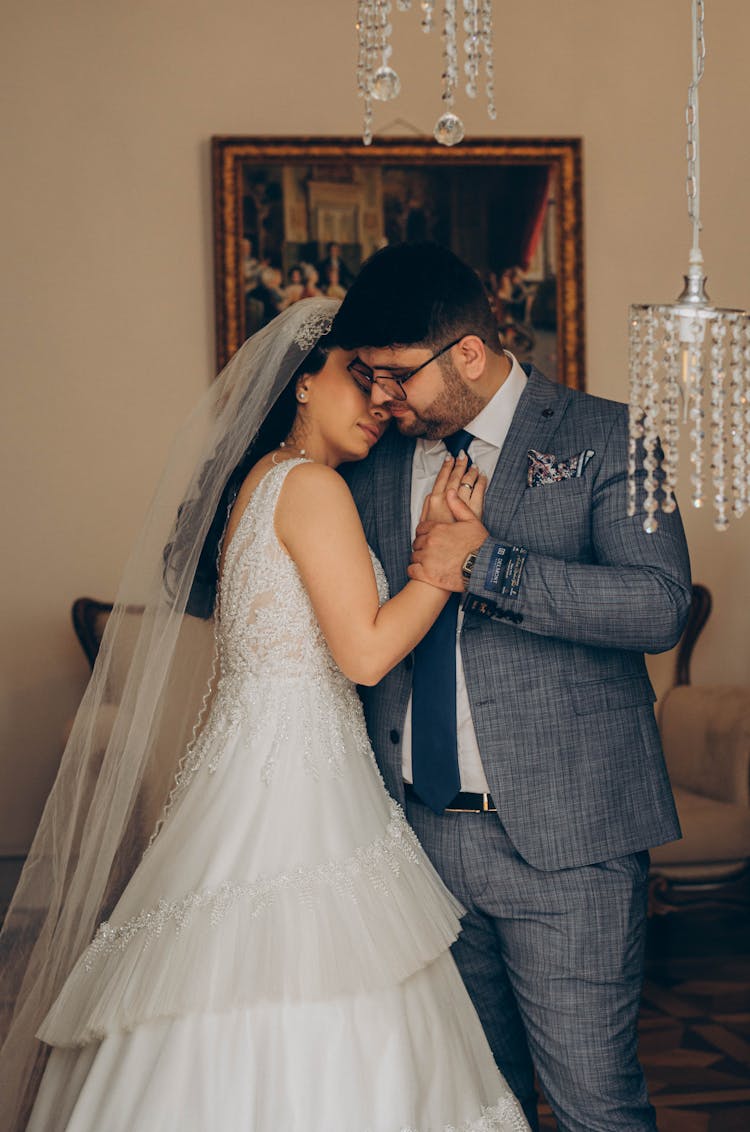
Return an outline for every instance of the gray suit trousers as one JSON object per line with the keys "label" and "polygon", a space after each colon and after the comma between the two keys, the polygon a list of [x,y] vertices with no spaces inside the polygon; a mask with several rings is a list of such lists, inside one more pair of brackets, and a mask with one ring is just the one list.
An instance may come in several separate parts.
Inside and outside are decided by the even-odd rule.
{"label": "gray suit trousers", "polygon": [[439,816],[417,802],[408,804],[408,818],[446,884],[467,909],[462,934],[454,947],[454,956],[484,1028],[498,1066],[522,1104],[532,1129],[537,1128],[534,1068],[562,1132],[650,1132],[657,1128],[636,1049],[646,918],[648,855],[647,850],[591,865],[553,871],[538,871],[516,852],[496,814],[449,813]]}

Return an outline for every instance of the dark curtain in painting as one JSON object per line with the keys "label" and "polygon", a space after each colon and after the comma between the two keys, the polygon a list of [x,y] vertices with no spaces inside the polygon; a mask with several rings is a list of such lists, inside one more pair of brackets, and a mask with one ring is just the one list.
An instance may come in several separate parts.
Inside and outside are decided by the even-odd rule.
{"label": "dark curtain in painting", "polygon": [[551,169],[548,165],[529,165],[497,170],[498,176],[491,195],[492,203],[491,214],[488,218],[488,242],[493,259],[492,268],[498,271],[517,265],[524,270],[528,269],[542,234],[548,198]]}

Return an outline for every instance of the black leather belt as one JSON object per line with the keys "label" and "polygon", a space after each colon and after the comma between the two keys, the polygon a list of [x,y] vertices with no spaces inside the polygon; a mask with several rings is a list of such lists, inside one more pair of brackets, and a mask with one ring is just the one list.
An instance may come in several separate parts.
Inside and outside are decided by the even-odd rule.
{"label": "black leather belt", "polygon": [[[497,813],[497,809],[490,794],[482,793],[460,792],[450,803],[443,812]],[[424,804],[411,783],[404,783],[406,800]]]}

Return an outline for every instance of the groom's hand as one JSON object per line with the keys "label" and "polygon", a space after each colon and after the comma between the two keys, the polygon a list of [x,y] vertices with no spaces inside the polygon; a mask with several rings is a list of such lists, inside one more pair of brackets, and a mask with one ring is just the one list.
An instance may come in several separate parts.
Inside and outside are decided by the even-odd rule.
{"label": "groom's hand", "polygon": [[411,579],[423,581],[454,592],[463,592],[464,586],[462,567],[468,555],[478,550],[490,534],[468,506],[461,501],[454,489],[446,492],[446,499],[454,520],[450,522],[421,521],[417,528],[411,563],[408,568],[408,574]]}
{"label": "groom's hand", "polygon": [[[482,518],[484,501],[488,480],[475,464],[467,468],[467,457],[454,459],[448,454],[430,492],[425,500],[420,517],[420,524],[425,521],[447,523],[453,523],[455,519],[447,498],[451,492],[468,505],[475,516]],[[459,492],[468,493],[458,496]]]}

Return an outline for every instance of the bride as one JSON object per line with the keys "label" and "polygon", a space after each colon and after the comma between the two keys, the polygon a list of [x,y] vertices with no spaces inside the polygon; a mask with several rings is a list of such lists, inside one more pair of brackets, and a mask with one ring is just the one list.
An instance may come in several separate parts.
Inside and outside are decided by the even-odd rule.
{"label": "bride", "polygon": [[[14,1099],[7,1128],[22,1128],[40,1082],[27,1127],[32,1132],[168,1132],[459,1132],[500,1132],[528,1127],[493,1058],[450,953],[462,910],[440,881],[381,779],[369,743],[354,683],[374,683],[413,648],[434,622],[449,594],[413,580],[389,600],[383,571],[367,546],[352,498],[336,466],[366,457],[389,423],[346,370],[351,356],[329,341],[336,301],[301,300],[243,345],[179,436],[129,567],[3,935],[18,1002],[3,1050],[3,1096]],[[435,508],[456,474],[448,461],[426,506]],[[473,503],[480,511],[485,482],[478,478]]]}

